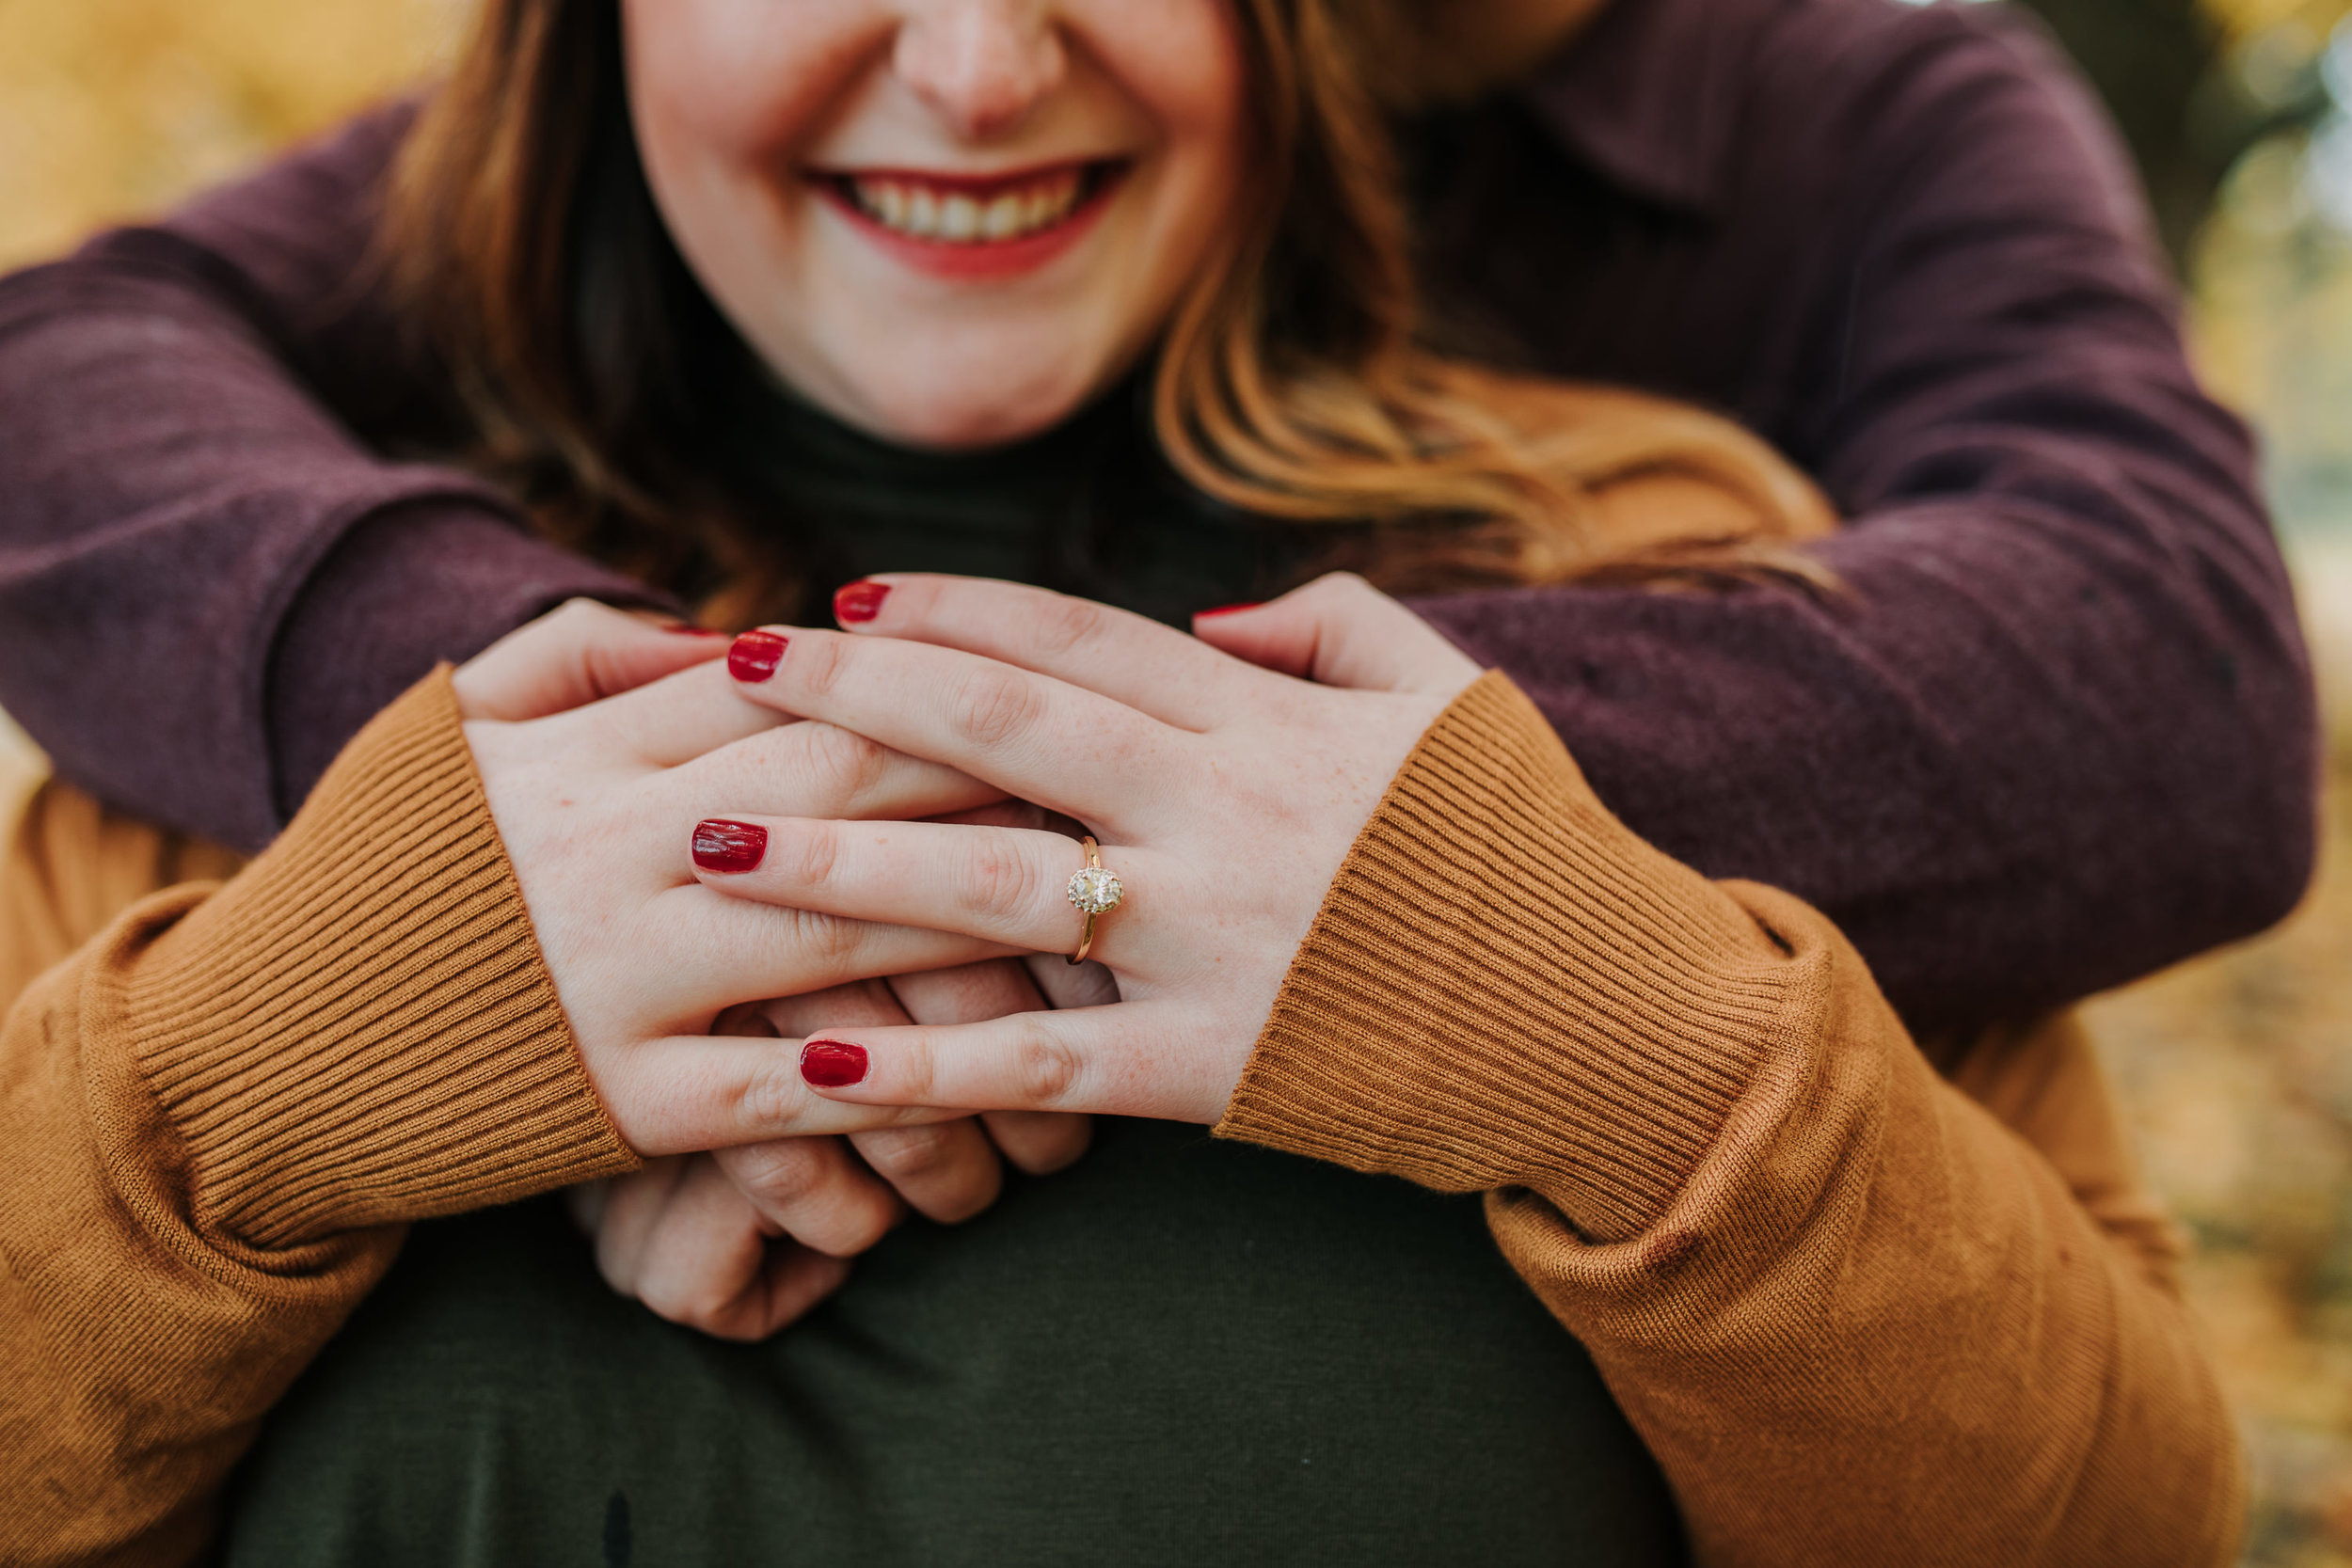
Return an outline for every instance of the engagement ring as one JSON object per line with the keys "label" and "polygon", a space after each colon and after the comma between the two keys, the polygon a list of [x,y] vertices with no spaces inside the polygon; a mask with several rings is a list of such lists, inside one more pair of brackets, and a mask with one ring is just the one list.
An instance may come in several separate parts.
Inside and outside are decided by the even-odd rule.
{"label": "engagement ring", "polygon": [[1097,917],[1118,907],[1123,896],[1123,886],[1116,874],[1102,867],[1098,842],[1089,834],[1081,840],[1088,856],[1088,865],[1072,876],[1066,889],[1068,900],[1085,916],[1079,945],[1067,960],[1073,966],[1085,960],[1094,941]]}

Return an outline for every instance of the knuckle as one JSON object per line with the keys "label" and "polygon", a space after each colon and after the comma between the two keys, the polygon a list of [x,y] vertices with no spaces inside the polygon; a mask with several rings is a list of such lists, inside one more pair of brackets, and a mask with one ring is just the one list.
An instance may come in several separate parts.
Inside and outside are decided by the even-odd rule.
{"label": "knuckle", "polygon": [[1014,923],[1032,912],[1037,904],[1038,876],[1026,858],[1014,849],[998,846],[977,849],[963,857],[956,870],[953,893],[957,907],[993,926]]}
{"label": "knuckle", "polygon": [[1012,1062],[1015,1082],[1025,1101],[1037,1105],[1051,1105],[1067,1099],[1078,1081],[1078,1061],[1066,1043],[1044,1030],[1031,1030],[1016,1042]]}
{"label": "knuckle", "polygon": [[638,1296],[644,1306],[661,1319],[707,1332],[720,1320],[728,1303],[724,1285],[707,1278],[660,1278],[648,1281]]}
{"label": "knuckle", "polygon": [[896,1227],[900,1213],[893,1203],[872,1202],[859,1205],[853,1212],[846,1212],[835,1217],[835,1228],[822,1238],[823,1245],[803,1237],[803,1243],[833,1257],[845,1258],[864,1253],[881,1243]]}
{"label": "knuckle", "polygon": [[882,779],[890,753],[881,744],[847,729],[821,722],[808,724],[804,739],[811,752],[809,762],[812,780],[818,792],[836,810],[844,809],[870,796]]}
{"label": "knuckle", "polygon": [[862,1135],[858,1141],[859,1152],[879,1174],[896,1182],[930,1177],[954,1168],[962,1142],[953,1122],[880,1129]]}
{"label": "knuckle", "polygon": [[795,1138],[742,1147],[729,1152],[725,1162],[728,1175],[744,1193],[764,1207],[799,1203],[823,1191],[832,1166],[814,1139]]}
{"label": "knuckle", "polygon": [[864,935],[864,927],[858,923],[829,915],[804,912],[803,916],[804,948],[825,974],[840,977],[850,961],[856,954]]}
{"label": "knuckle", "polygon": [[1319,599],[1339,602],[1375,597],[1377,594],[1367,579],[1355,572],[1334,571],[1316,578],[1304,589],[1303,594]]}
{"label": "knuckle", "polygon": [[629,1292],[647,1308],[668,1321],[682,1322],[688,1309],[686,1298],[688,1293],[678,1281],[657,1275],[639,1282],[636,1289]]}
{"label": "knuckle", "polygon": [[1085,1150],[1091,1140],[1091,1119],[1082,1115],[1063,1112],[999,1112],[990,1117],[990,1132],[1008,1159],[1031,1174],[1043,1174],[1073,1164]]}
{"label": "knuckle", "polygon": [[820,889],[831,885],[839,863],[840,836],[836,830],[826,824],[809,824],[780,832],[771,830],[766,855],[771,873],[786,886],[797,889]]}
{"label": "knuckle", "polygon": [[821,990],[850,977],[846,972],[864,937],[861,924],[802,909],[770,906],[783,924],[779,949],[791,957],[791,968],[802,976],[807,990]]}
{"label": "knuckle", "polygon": [[957,685],[949,712],[956,731],[980,749],[993,751],[1008,746],[1033,729],[1042,715],[1042,692],[1037,682],[1025,673],[991,664],[968,674]]}
{"label": "knuckle", "polygon": [[899,1109],[903,1120],[910,1121],[923,1114],[922,1109],[935,1096],[937,1081],[936,1057],[927,1041],[910,1037],[898,1053],[898,1080],[901,1086],[898,1097],[903,1102]]}
{"label": "knuckle", "polygon": [[821,697],[830,694],[845,675],[850,656],[850,639],[836,634],[795,633],[791,658],[787,663],[798,689],[806,695]]}
{"label": "knuckle", "polygon": [[546,625],[576,629],[596,626],[608,615],[618,617],[620,613],[596,601],[581,597],[575,597],[565,601],[546,618]]}
{"label": "knuckle", "polygon": [[737,1115],[743,1132],[753,1137],[774,1137],[779,1131],[788,1126],[803,1107],[807,1098],[796,1063],[781,1059],[759,1068],[738,1093]]}
{"label": "knuckle", "polygon": [[1042,598],[1028,630],[1034,645],[1049,655],[1066,654],[1101,637],[1105,619],[1104,609],[1091,602],[1064,594]]}

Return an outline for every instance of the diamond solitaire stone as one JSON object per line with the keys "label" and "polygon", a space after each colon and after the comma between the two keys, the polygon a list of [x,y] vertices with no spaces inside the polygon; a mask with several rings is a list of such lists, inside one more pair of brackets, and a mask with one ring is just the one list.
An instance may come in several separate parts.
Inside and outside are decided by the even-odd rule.
{"label": "diamond solitaire stone", "polygon": [[1067,886],[1067,898],[1081,912],[1091,915],[1105,912],[1117,907],[1123,897],[1123,887],[1118,876],[1111,871],[1098,867],[1089,867],[1074,873]]}

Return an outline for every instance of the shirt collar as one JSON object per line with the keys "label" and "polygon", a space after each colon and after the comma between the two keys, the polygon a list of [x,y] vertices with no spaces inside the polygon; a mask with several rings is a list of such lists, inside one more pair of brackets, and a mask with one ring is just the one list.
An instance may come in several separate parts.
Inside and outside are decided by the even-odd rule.
{"label": "shirt collar", "polygon": [[1778,0],[1614,0],[1589,26],[1515,90],[1542,124],[1574,155],[1629,192],[1666,206],[1710,216],[1718,213],[1728,193],[1741,105],[1740,77],[1756,37]]}

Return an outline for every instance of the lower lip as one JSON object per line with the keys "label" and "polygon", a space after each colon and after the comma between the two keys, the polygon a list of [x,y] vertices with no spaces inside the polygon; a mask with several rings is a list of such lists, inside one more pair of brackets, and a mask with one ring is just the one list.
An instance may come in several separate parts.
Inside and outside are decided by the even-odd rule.
{"label": "lower lip", "polygon": [[888,228],[866,213],[849,194],[830,180],[814,181],[817,190],[849,219],[852,227],[888,254],[915,270],[935,277],[961,281],[1004,280],[1039,270],[1073,246],[1096,225],[1124,178],[1123,169],[1102,180],[1075,210],[1055,227],[1015,239],[974,244],[957,244],[924,240]]}

